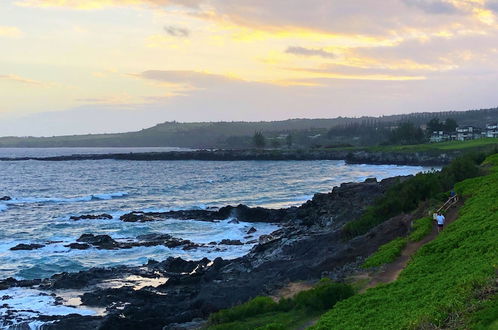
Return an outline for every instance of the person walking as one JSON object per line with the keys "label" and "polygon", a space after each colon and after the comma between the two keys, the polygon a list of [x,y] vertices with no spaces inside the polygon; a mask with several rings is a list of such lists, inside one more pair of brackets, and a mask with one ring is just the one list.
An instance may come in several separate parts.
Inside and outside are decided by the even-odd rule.
{"label": "person walking", "polygon": [[439,212],[436,218],[437,223],[438,233],[443,229],[445,221],[445,219],[444,215],[440,212]]}

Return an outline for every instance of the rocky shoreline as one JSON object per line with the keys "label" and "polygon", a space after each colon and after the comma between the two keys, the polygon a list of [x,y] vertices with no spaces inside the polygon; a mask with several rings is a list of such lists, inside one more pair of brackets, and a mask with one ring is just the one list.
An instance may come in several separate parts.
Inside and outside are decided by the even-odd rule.
{"label": "rocky shoreline", "polygon": [[[137,267],[94,268],[76,273],[61,273],[46,279],[32,280],[16,280],[11,278],[0,281],[0,290],[18,287],[46,291],[60,301],[59,290],[78,290],[82,305],[105,310],[104,315],[94,316],[71,315],[54,317],[40,316],[38,320],[46,323],[43,329],[178,329],[183,327],[178,325],[205,318],[211,313],[246,301],[258,295],[268,295],[291,281],[317,279],[326,276],[338,281],[355,271],[364,259],[381,245],[400,235],[407,234],[413,217],[407,215],[396,217],[378,226],[365,235],[346,241],[342,237],[341,229],[344,224],[360,216],[365,209],[385,192],[387,188],[407,177],[399,177],[382,180],[368,179],[362,183],[345,183],[326,194],[315,194],[313,198],[299,207],[280,209],[251,208],[243,205],[223,207],[219,209],[174,211],[161,213],[132,212],[122,216],[119,220],[130,222],[163,221],[170,219],[197,219],[201,221],[217,221],[231,218],[235,221],[267,222],[278,223],[281,227],[270,235],[262,235],[246,256],[232,260],[221,259],[190,261],[171,257],[163,261],[149,260],[147,264]],[[169,244],[195,249],[189,242],[166,234],[138,237],[135,243],[119,242],[106,235],[83,234],[71,247],[78,249],[94,248],[109,249],[129,248],[132,244]],[[86,219],[104,222],[110,216],[104,215],[74,217],[71,221]],[[10,310],[11,319],[3,319],[7,323],[15,321],[15,311]],[[243,243],[227,240],[218,244],[238,245]],[[248,235],[257,234],[252,230],[248,230]],[[38,247],[22,246],[28,249]]]}
{"label": "rocky shoreline", "polygon": [[45,157],[24,157],[12,158],[6,157],[0,158],[0,161],[22,161],[26,160],[51,161],[106,160],[158,161],[165,160],[171,161],[177,160],[222,161],[237,161],[260,160],[278,161],[295,160],[299,161],[312,160],[344,160],[349,163],[380,164],[407,165],[434,166],[446,165],[453,159],[460,155],[460,151],[453,151],[444,153],[434,152],[418,152],[414,153],[402,152],[378,152],[355,150],[322,150],[318,149],[302,150],[257,150],[250,149],[246,150],[206,150],[161,152],[106,154],[81,154],[65,156]]}

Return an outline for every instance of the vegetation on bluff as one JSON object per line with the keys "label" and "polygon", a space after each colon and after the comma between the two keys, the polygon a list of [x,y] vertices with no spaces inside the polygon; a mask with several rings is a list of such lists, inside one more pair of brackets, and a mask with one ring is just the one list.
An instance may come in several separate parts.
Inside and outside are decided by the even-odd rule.
{"label": "vegetation on bluff", "polygon": [[264,329],[289,329],[299,325],[299,323],[319,315],[332,307],[339,301],[347,298],[353,295],[354,291],[352,287],[346,284],[335,283],[327,279],[323,279],[312,289],[298,293],[295,297],[287,299],[284,298],[277,302],[268,297],[257,297],[241,305],[212,314],[209,319],[210,326],[209,329],[218,330],[241,330]]}
{"label": "vegetation on bluff", "polygon": [[496,202],[498,198],[498,154],[488,158],[484,164],[492,167],[488,175],[465,180],[456,185],[457,192],[466,199],[465,204],[459,211],[460,217],[451,224],[433,241],[425,245],[414,255],[411,261],[395,282],[369,289],[366,293],[354,296],[340,302],[324,315],[313,329],[390,329],[431,328],[438,327],[487,329],[496,322],[496,295],[488,295],[496,285],[496,274],[498,263],[498,241],[496,237],[498,230],[498,210]]}
{"label": "vegetation on bluff", "polygon": [[401,253],[408,242],[416,242],[421,240],[430,233],[433,227],[433,220],[429,217],[425,217],[414,221],[412,231],[408,237],[400,237],[389,242],[383,245],[372,255],[366,259],[363,265],[364,268],[377,267],[394,261]]}
{"label": "vegetation on bluff", "polygon": [[456,159],[450,164],[440,171],[433,171],[426,173],[420,173],[409,179],[390,188],[385,195],[367,210],[362,217],[346,224],[343,229],[344,236],[349,238],[364,234],[377,225],[400,213],[412,211],[417,208],[420,202],[433,200],[444,201],[447,196],[445,192],[449,191],[457,182],[479,175],[479,169],[478,165],[485,158],[484,154],[469,154]]}

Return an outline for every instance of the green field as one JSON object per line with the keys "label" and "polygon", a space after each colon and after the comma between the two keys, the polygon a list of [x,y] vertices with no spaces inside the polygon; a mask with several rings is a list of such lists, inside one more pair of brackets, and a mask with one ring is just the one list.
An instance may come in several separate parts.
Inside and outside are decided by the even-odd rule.
{"label": "green field", "polygon": [[422,328],[431,329],[440,327],[470,329],[493,329],[498,318],[496,294],[493,290],[496,286],[496,275],[498,264],[498,154],[487,158],[486,163],[491,166],[486,176],[469,179],[457,184],[456,191],[465,198],[465,205],[460,209],[459,218],[451,224],[434,240],[421,248],[395,282],[369,289],[364,293],[339,302],[330,311],[323,315],[318,323],[311,329],[409,329]]}
{"label": "green field", "polygon": [[450,151],[461,150],[478,149],[495,146],[498,146],[498,138],[483,138],[481,139],[472,140],[464,141],[452,141],[437,143],[430,143],[415,145],[399,145],[381,146],[371,147],[365,150],[371,151],[386,152],[412,152],[435,151]]}

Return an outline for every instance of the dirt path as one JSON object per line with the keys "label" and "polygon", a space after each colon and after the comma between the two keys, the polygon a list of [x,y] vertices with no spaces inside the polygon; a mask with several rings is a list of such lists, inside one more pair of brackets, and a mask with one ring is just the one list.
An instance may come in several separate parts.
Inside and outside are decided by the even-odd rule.
{"label": "dirt path", "polygon": [[[395,281],[406,266],[412,257],[418,250],[422,246],[436,238],[438,234],[436,224],[434,224],[431,233],[418,242],[409,242],[403,250],[400,256],[393,262],[382,267],[381,270],[375,273],[360,273],[353,276],[355,281],[364,281],[368,282],[365,286],[360,289],[359,293],[365,292],[368,288],[372,288],[381,283],[389,283]],[[299,292],[305,290],[309,289],[314,285],[310,282],[299,282],[295,283],[291,283],[276,294],[273,298],[276,299],[283,297],[290,297]],[[445,216],[446,218],[445,227],[458,218],[458,209],[462,204],[459,202],[448,210]],[[299,330],[303,330],[312,326],[317,322],[319,318],[316,318],[297,328]]]}
{"label": "dirt path", "polygon": [[[399,257],[393,262],[382,267],[379,272],[372,274],[361,274],[357,275],[360,280],[363,275],[363,278],[370,278],[370,280],[366,286],[360,290],[360,294],[364,292],[369,288],[374,287],[380,283],[389,283],[396,280],[401,272],[406,266],[411,258],[418,250],[422,246],[436,238],[438,234],[435,223],[432,232],[420,241],[416,242],[409,242],[404,249]],[[445,216],[446,217],[445,226],[453,222],[458,216],[458,209],[461,204],[459,203],[448,210]]]}

